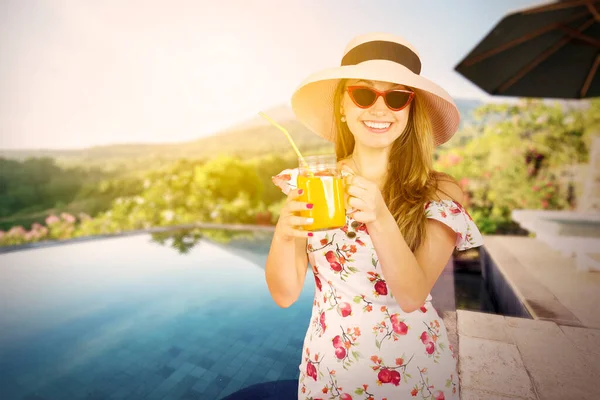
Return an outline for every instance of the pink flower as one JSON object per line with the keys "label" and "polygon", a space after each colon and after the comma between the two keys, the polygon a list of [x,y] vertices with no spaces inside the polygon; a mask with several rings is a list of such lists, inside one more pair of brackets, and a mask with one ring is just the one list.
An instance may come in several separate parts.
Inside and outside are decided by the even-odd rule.
{"label": "pink flower", "polygon": [[535,192],[539,191],[539,187],[536,185],[535,184],[532,188],[533,191]]}
{"label": "pink flower", "polygon": [[460,185],[464,188],[466,188],[468,186],[469,182],[470,182],[468,178],[462,178],[460,181]]}
{"label": "pink flower", "polygon": [[76,218],[72,215],[68,213],[62,213],[61,216],[62,219],[68,223],[74,223],[76,220]]}
{"label": "pink flower", "polygon": [[8,235],[11,236],[22,236],[26,234],[26,230],[21,226],[14,226],[8,231]]}
{"label": "pink flower", "polygon": [[51,225],[60,222],[60,220],[57,216],[53,215],[51,215],[47,217],[45,221],[46,225]]}
{"label": "pink flower", "polygon": [[547,200],[542,200],[541,202],[542,208],[546,209],[547,207],[548,209],[549,204]]}
{"label": "pink flower", "polygon": [[449,154],[447,157],[448,162],[450,166],[456,165],[457,164],[461,161],[462,157],[458,155],[454,154]]}
{"label": "pink flower", "polygon": [[44,227],[41,224],[37,223],[33,223],[30,230],[35,231],[39,230]]}

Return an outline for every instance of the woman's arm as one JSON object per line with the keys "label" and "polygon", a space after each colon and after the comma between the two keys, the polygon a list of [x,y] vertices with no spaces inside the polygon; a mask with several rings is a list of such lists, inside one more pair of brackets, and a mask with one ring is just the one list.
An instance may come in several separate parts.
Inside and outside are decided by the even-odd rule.
{"label": "woman's arm", "polygon": [[285,240],[279,235],[276,227],[266,264],[265,270],[266,282],[272,297],[277,305],[283,308],[289,307],[298,299],[303,287],[308,267],[308,256],[306,251],[307,239],[303,238],[295,238],[291,241]]}
{"label": "woman's arm", "polygon": [[[449,227],[438,221],[428,219],[426,223],[426,238],[414,254],[404,239],[392,214],[388,211],[380,218],[367,224],[368,231],[378,256],[384,278],[396,301],[405,312],[413,312],[423,305],[427,297],[451,256],[456,245],[456,233]],[[449,182],[440,182],[439,186],[444,192],[452,195],[452,199],[441,192],[437,192],[439,197],[462,202],[463,196],[462,189],[456,185]]]}

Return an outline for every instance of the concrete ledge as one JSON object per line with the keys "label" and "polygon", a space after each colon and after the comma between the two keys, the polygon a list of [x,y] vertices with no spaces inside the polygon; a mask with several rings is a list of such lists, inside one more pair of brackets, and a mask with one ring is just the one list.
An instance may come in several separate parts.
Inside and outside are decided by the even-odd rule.
{"label": "concrete ledge", "polygon": [[514,253],[514,247],[517,241],[526,242],[530,258],[537,245],[544,244],[532,238],[527,238],[516,236],[501,236],[491,235],[486,237],[485,250],[489,257],[489,262],[493,263],[508,283],[529,314],[535,319],[559,322],[564,325],[579,326],[585,326],[574,313],[561,303],[553,293],[533,275],[529,272],[529,268],[522,263],[522,253],[517,257]]}
{"label": "concrete ledge", "polygon": [[600,398],[600,387],[597,382],[600,371],[600,352],[597,345],[600,341],[600,330],[565,326],[562,327],[553,322],[485,314],[469,311],[457,310],[457,319],[459,338],[459,373],[461,384],[461,399],[542,399],[546,400],[595,399]]}

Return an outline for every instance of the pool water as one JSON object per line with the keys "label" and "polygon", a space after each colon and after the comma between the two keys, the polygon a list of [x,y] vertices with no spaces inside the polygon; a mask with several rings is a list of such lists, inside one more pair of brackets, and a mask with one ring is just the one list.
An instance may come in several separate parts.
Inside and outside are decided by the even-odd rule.
{"label": "pool water", "polygon": [[[180,231],[163,234],[141,234],[37,248],[0,254],[0,398],[4,400],[85,399],[221,399],[267,382],[286,382],[295,391],[303,339],[309,322],[315,283],[309,272],[299,300],[287,309],[279,308],[271,299],[264,277],[264,266],[272,233],[262,231],[241,233],[220,231]],[[448,279],[440,279],[432,296],[443,304],[457,304],[451,300],[467,296],[471,307],[477,307],[479,293],[476,289],[462,290],[452,274],[442,274]],[[469,283],[470,289],[481,286],[478,281]],[[451,282],[452,291],[442,289]]]}

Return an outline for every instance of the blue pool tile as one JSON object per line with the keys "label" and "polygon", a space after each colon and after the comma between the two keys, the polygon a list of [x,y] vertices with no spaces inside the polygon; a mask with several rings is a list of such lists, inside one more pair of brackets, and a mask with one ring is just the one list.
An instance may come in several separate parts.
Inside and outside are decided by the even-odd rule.
{"label": "blue pool tile", "polygon": [[204,379],[211,381],[216,379],[218,375],[215,371],[211,370],[207,370],[204,375],[203,378]]}
{"label": "blue pool tile", "polygon": [[243,381],[238,380],[236,379],[232,379],[226,387],[219,393],[218,398],[222,398],[227,396],[238,391],[239,390],[244,387],[243,385]]}
{"label": "blue pool tile", "polygon": [[192,390],[193,390],[199,393],[202,393],[208,388],[211,383],[210,379],[201,378],[192,386]]}
{"label": "blue pool tile", "polygon": [[164,366],[158,370],[157,373],[162,377],[166,379],[167,378],[171,375],[172,375],[175,370],[174,368],[166,366]]}
{"label": "blue pool tile", "polygon": [[131,399],[144,399],[158,387],[162,381],[162,378],[157,377],[153,380],[147,380],[141,383],[134,388],[131,392]]}
{"label": "blue pool tile", "polygon": [[211,370],[215,363],[216,362],[203,357],[198,359],[191,361],[193,365],[199,366],[207,370]]}
{"label": "blue pool tile", "polygon": [[240,370],[241,366],[242,365],[234,361],[231,361],[223,371],[223,373],[227,376],[232,377]]}
{"label": "blue pool tile", "polygon": [[187,361],[188,357],[185,355],[183,354],[173,359],[169,362],[168,362],[167,366],[174,369],[178,369],[183,363]]}
{"label": "blue pool tile", "polygon": [[212,383],[217,386],[221,388],[223,388],[227,386],[232,379],[231,377],[221,374],[219,374],[213,381]]}
{"label": "blue pool tile", "polygon": [[251,375],[253,371],[252,369],[249,369],[241,368],[232,378],[243,382],[247,380],[250,375]]}
{"label": "blue pool tile", "polygon": [[281,376],[282,372],[281,370],[276,369],[272,369],[267,372],[266,377],[268,381],[274,381],[278,379]]}
{"label": "blue pool tile", "polygon": [[171,346],[173,347],[169,348],[168,352],[171,356],[176,357],[182,352],[182,349],[176,346]]}
{"label": "blue pool tile", "polygon": [[195,366],[189,373],[189,375],[194,377],[199,378],[203,377],[207,370],[201,367],[199,367]]}
{"label": "blue pool tile", "polygon": [[194,377],[190,376],[186,376],[161,400],[177,400],[184,396],[185,394],[189,392],[192,387],[197,383],[198,379]]}
{"label": "blue pool tile", "polygon": [[207,399],[215,400],[219,399],[219,393],[223,390],[217,387],[208,387],[204,392],[199,395],[201,396],[197,398],[198,400],[203,399]]}
{"label": "blue pool tile", "polygon": [[[131,388],[122,387],[110,395],[109,399],[112,400],[126,400],[130,398],[131,398]],[[86,397],[79,396],[76,398],[84,398]]]}

